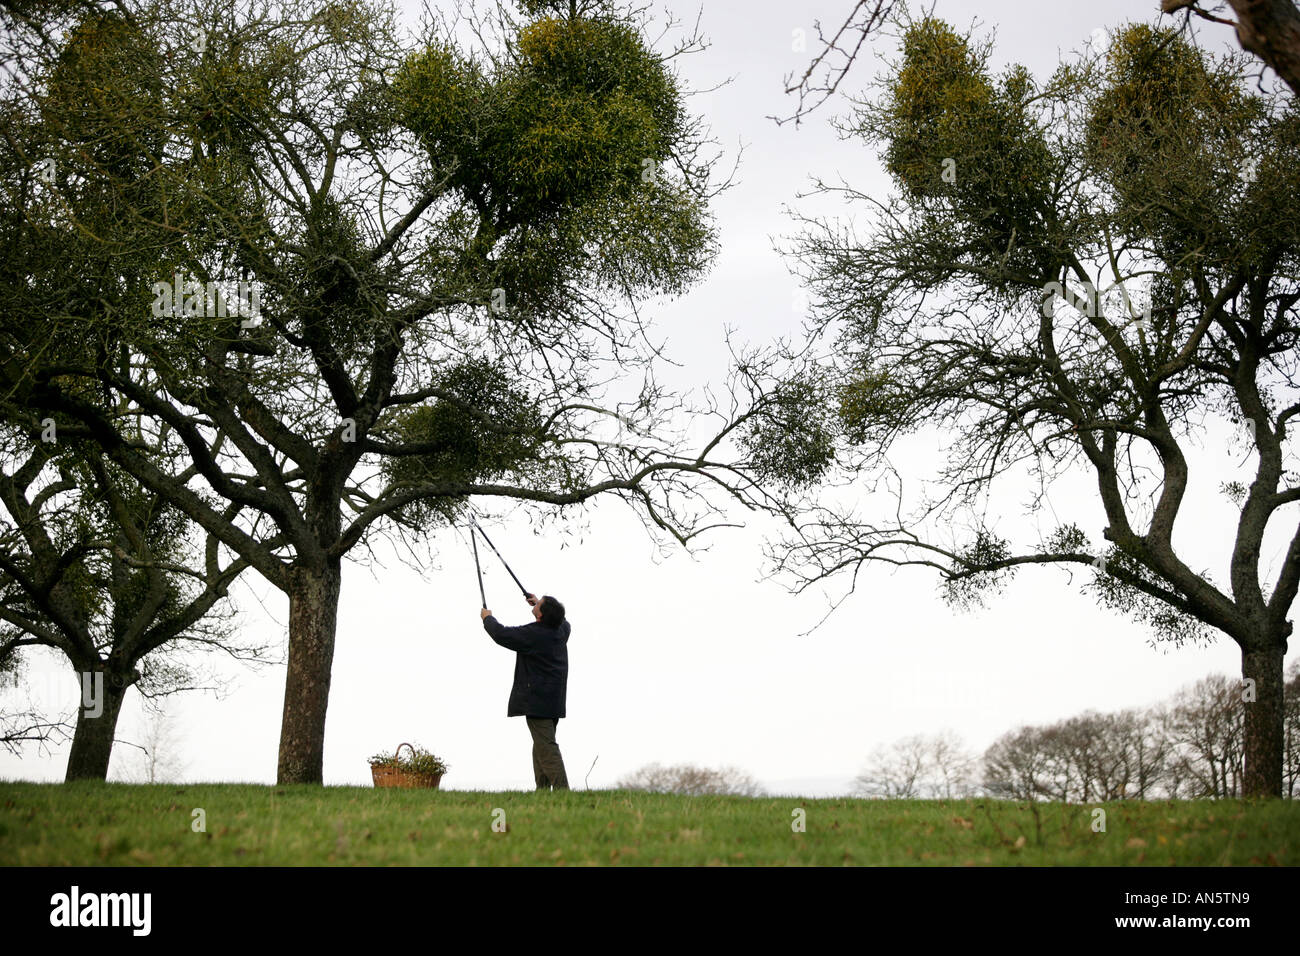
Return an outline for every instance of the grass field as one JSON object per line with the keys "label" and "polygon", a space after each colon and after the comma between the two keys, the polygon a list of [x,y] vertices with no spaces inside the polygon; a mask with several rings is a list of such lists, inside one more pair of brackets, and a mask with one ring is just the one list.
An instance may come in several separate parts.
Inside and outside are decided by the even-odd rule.
{"label": "grass field", "polygon": [[82,782],[74,784],[0,783],[0,865],[614,865],[1300,865],[1300,805],[1293,801],[1125,802],[1106,804],[1105,832],[1093,832],[1094,805],[1030,804],[995,801],[879,801],[848,799],[690,797],[626,791],[508,792],[377,790],[371,788],[211,784],[133,785]]}

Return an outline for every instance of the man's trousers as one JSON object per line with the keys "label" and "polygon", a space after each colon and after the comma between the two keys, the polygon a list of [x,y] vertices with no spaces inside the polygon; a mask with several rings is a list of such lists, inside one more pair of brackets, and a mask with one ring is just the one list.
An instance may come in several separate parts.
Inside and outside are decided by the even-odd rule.
{"label": "man's trousers", "polygon": [[527,716],[526,720],[533,739],[533,748],[532,752],[536,786],[538,790],[552,788],[558,789],[569,789],[566,773],[561,753],[555,738],[558,719]]}

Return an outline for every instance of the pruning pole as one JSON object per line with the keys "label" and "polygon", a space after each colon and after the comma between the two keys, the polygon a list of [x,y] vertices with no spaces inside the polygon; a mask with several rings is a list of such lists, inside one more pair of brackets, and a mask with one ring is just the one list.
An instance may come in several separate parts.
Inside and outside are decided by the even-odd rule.
{"label": "pruning pole", "polygon": [[499,551],[484,532],[474,519],[470,518],[474,526],[497,555],[516,584],[520,589],[522,594],[527,597],[529,593],[512,570]]}
{"label": "pruning pole", "polygon": [[478,553],[474,529],[472,526],[471,531],[471,540],[482,604],[483,609],[487,608],[481,568]]}

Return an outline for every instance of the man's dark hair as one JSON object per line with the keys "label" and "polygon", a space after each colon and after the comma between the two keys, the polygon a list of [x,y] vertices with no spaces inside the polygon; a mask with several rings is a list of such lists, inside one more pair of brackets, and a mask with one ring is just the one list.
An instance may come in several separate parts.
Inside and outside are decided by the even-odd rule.
{"label": "man's dark hair", "polygon": [[540,622],[546,626],[555,628],[565,621],[565,607],[553,597],[548,595],[542,597],[540,604],[541,612]]}

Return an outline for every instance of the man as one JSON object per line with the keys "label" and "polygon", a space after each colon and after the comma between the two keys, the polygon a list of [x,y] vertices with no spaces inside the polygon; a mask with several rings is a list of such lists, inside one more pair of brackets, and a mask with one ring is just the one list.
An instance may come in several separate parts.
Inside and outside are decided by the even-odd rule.
{"label": "man", "polygon": [[567,644],[571,629],[562,604],[550,595],[539,600],[531,593],[525,598],[532,607],[534,623],[518,627],[504,627],[486,607],[480,612],[484,627],[495,642],[517,653],[513,687],[508,704],[508,717],[525,716],[533,741],[533,763],[537,789],[569,789],[563,759],[555,738],[558,719],[564,717],[568,669]]}

